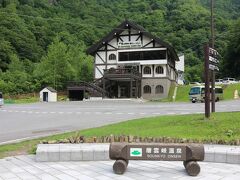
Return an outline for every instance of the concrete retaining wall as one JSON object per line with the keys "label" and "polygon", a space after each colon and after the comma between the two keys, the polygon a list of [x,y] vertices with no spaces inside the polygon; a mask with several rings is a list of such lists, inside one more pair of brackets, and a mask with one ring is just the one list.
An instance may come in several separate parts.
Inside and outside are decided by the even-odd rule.
{"label": "concrete retaining wall", "polygon": [[[36,153],[36,161],[41,162],[46,162],[69,161],[102,161],[109,160],[109,143],[85,143],[81,144],[39,144]],[[235,146],[215,145],[204,145],[205,149],[205,160],[203,161],[210,162],[225,163],[236,164],[240,164],[240,146]]]}

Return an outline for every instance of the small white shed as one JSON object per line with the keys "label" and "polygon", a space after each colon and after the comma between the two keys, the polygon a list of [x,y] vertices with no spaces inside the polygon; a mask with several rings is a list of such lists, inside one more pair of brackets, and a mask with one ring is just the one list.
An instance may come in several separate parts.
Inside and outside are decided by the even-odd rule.
{"label": "small white shed", "polygon": [[57,91],[51,87],[46,87],[40,91],[40,101],[43,102],[57,102]]}

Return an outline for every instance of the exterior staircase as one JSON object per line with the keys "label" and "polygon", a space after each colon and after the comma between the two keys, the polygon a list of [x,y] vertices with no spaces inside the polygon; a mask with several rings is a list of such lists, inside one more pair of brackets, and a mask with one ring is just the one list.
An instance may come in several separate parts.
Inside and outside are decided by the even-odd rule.
{"label": "exterior staircase", "polygon": [[76,82],[69,82],[68,87],[69,90],[75,90],[73,89],[83,90],[86,94],[86,92],[90,95],[88,96],[95,97],[109,97],[109,93],[99,86],[101,86],[101,79],[99,79],[93,82],[77,81],[79,82],[74,81]]}

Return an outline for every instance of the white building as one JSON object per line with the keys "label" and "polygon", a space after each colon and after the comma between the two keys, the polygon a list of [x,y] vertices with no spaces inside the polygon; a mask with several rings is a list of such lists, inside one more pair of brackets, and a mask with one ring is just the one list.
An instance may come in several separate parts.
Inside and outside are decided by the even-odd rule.
{"label": "white building", "polygon": [[182,85],[183,85],[185,81],[184,76],[185,67],[184,69],[185,63],[185,58],[184,54],[180,54],[182,55],[179,55],[179,60],[180,61],[176,62],[176,69],[178,73],[177,82],[177,84]]}
{"label": "white building", "polygon": [[[130,21],[126,20],[108,34],[98,42],[88,49],[87,53],[94,56],[94,75],[96,83],[93,85],[97,85],[103,89],[102,94],[111,98],[135,98],[142,97],[145,99],[159,99],[167,97],[171,84],[176,84],[177,78],[177,71],[175,67],[175,62],[180,60],[179,59],[173,47],[169,44],[154,36],[142,27]],[[69,87],[69,97],[74,99],[75,91],[79,90],[84,93],[94,87],[88,85],[88,87]]]}
{"label": "white building", "polygon": [[40,91],[40,101],[43,102],[57,102],[57,91],[54,89],[50,87],[47,87],[43,89]]}

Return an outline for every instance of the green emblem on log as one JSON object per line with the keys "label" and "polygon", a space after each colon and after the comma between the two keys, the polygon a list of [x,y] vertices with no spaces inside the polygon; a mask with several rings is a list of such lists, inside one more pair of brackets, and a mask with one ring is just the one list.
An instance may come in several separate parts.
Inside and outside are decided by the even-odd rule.
{"label": "green emblem on log", "polygon": [[130,148],[130,156],[141,157],[142,157],[142,148]]}

